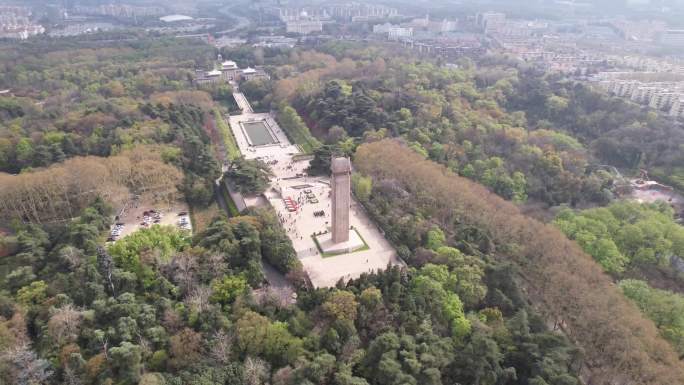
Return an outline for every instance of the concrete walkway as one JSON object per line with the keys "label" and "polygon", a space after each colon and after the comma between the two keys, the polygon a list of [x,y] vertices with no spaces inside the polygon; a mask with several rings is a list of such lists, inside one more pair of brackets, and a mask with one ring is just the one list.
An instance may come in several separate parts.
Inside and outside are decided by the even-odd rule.
{"label": "concrete walkway", "polygon": [[257,298],[262,298],[268,295],[273,295],[278,299],[281,306],[286,306],[290,304],[294,304],[296,300],[293,295],[296,291],[283,274],[266,262],[262,262],[262,269],[266,278],[268,285],[256,290],[254,293]]}
{"label": "concrete walkway", "polygon": [[243,114],[248,113],[252,113],[254,112],[251,106],[244,95],[245,94],[243,94],[239,92],[234,92],[233,95],[239,108],[241,109]]}
{"label": "concrete walkway", "polygon": [[[368,249],[334,256],[322,257],[311,234],[330,231],[331,212],[330,207],[330,186],[327,178],[302,177],[275,182],[280,190],[297,201],[300,191],[294,187],[306,185],[318,202],[313,203],[303,198],[299,210],[294,213],[288,211],[280,193],[272,191],[266,194],[278,214],[299,258],[315,287],[332,287],[342,278],[345,282],[362,274],[385,269],[389,265],[402,264],[394,249],[356,201],[352,200],[350,215],[350,225],[356,229],[368,246]],[[313,213],[324,211],[324,216],[317,216]]]}

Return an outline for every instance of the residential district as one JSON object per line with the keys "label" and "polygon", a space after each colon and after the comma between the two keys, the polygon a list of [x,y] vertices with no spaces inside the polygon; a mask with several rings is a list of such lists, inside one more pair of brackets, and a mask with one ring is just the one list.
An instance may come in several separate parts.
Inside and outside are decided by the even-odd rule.
{"label": "residential district", "polygon": [[[475,13],[450,12],[415,15],[412,11],[378,4],[355,2],[314,5],[283,5],[279,2],[226,6],[209,16],[190,3],[175,1],[163,6],[119,3],[92,5],[54,3],[38,9],[17,5],[0,6],[0,37],[22,39],[41,34],[64,36],[127,28],[140,28],[158,33],[206,41],[219,47],[247,44],[257,47],[295,47],[333,39],[357,41],[384,41],[424,55],[443,58],[447,64],[462,56],[478,57],[488,54],[503,54],[523,60],[535,68],[585,81],[619,96],[667,113],[676,118],[684,117],[684,107],[681,81],[684,76],[684,60],[680,55],[684,46],[684,30],[651,16],[636,19],[632,16],[594,17],[591,4],[557,1],[551,9],[565,16],[561,19],[526,18],[485,10]],[[267,76],[260,68],[233,69],[229,66],[225,68],[207,68],[197,79],[197,84]],[[628,1],[626,10],[638,14],[648,1]]]}

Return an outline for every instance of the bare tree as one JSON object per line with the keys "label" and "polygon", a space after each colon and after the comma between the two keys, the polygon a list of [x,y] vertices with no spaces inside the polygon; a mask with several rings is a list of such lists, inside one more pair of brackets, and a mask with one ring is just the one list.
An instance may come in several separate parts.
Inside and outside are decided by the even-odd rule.
{"label": "bare tree", "polygon": [[273,374],[272,385],[285,385],[290,384],[294,375],[294,369],[290,366],[286,366],[279,369]]}
{"label": "bare tree", "polygon": [[96,330],[95,333],[95,339],[99,342],[102,347],[102,351],[106,360],[108,360],[108,353],[109,341],[107,336],[106,333],[101,330]]}
{"label": "bare tree", "polygon": [[207,256],[207,266],[211,275],[212,279],[217,277],[223,274],[226,269],[227,265],[223,255],[219,253],[212,253]]}
{"label": "bare tree", "polygon": [[178,284],[183,292],[187,293],[192,291],[195,285],[195,280],[197,265],[195,257],[187,253],[180,252],[175,254],[172,259],[170,266],[173,272],[172,274],[174,282]]}
{"label": "bare tree", "polygon": [[29,345],[24,343],[10,347],[0,354],[0,362],[4,364],[8,370],[8,374],[12,384],[21,385],[28,385],[43,384],[51,377],[53,373],[50,369],[50,365],[48,361],[38,358],[35,352],[30,349]]}
{"label": "bare tree", "polygon": [[208,309],[210,305],[209,299],[212,293],[211,288],[206,286],[199,286],[194,288],[190,294],[186,299],[185,303],[196,311],[200,313]]}
{"label": "bare tree", "polygon": [[83,385],[83,382],[77,372],[68,365],[64,368],[64,381],[66,385]]}
{"label": "bare tree", "polygon": [[244,363],[244,379],[246,385],[263,385],[269,376],[270,370],[270,366],[264,360],[257,358],[251,357],[247,357]]}
{"label": "bare tree", "polygon": [[174,333],[178,331],[182,327],[183,323],[181,317],[178,312],[171,308],[167,308],[164,312],[162,320],[162,324],[170,333]]}
{"label": "bare tree", "polygon": [[83,313],[70,304],[68,304],[62,307],[51,311],[51,316],[48,322],[48,332],[52,339],[59,345],[61,345],[66,342],[72,342],[78,337],[79,327],[83,319]]}
{"label": "bare tree", "polygon": [[227,333],[222,330],[220,330],[213,335],[213,345],[210,351],[212,358],[218,362],[225,365],[229,362],[231,357],[232,337]]}

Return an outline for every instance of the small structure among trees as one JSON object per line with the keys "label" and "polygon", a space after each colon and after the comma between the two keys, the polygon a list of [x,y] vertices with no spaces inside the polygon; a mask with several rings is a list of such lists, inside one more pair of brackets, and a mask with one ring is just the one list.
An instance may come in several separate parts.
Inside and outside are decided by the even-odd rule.
{"label": "small structure among trees", "polygon": [[260,160],[249,160],[241,157],[232,162],[224,177],[228,179],[230,183],[237,187],[240,192],[244,194],[259,194],[264,192],[269,185],[271,178],[273,174],[268,164]]}

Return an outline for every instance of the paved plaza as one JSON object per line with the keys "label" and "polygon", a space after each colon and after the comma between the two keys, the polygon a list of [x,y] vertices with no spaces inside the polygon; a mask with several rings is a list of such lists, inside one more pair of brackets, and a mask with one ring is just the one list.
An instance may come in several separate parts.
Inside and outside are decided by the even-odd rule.
{"label": "paved plaza", "polygon": [[[296,160],[295,155],[301,155],[299,149],[290,142],[270,114],[251,113],[251,108],[243,108],[244,114],[229,117],[230,125],[241,152],[248,159],[260,159],[270,164],[274,174],[270,187],[264,194],[269,203],[274,207],[293,244],[298,256],[315,287],[327,287],[334,286],[340,278],[346,280],[359,277],[362,273],[386,268],[390,264],[400,264],[395,251],[379,230],[370,220],[359,204],[352,198],[349,224],[356,229],[369,248],[353,252],[325,257],[320,253],[312,236],[314,234],[330,231],[331,221],[331,193],[329,177],[308,177],[305,171],[309,164],[309,160]],[[250,142],[241,128],[240,123],[259,120],[265,121],[277,138],[278,144],[258,146],[251,146]],[[289,197],[297,207],[297,211],[290,211],[284,199]],[[238,103],[246,103],[242,95]]]}
{"label": "paved plaza", "polygon": [[[240,115],[233,115],[229,116],[229,122],[238,146],[243,156],[248,159],[276,160],[287,162],[294,155],[299,154],[298,148],[290,143],[285,133],[279,127],[273,118],[269,113],[244,113]],[[264,122],[268,126],[278,143],[259,146],[251,146],[249,139],[245,134],[242,128],[243,123]]]}
{"label": "paved plaza", "polygon": [[[312,235],[330,230],[331,219],[330,204],[330,188],[328,178],[303,177],[294,179],[280,180],[274,184],[275,188],[267,191],[266,196],[279,215],[297,253],[313,284],[317,287],[332,287],[341,278],[345,279],[356,278],[365,272],[386,268],[388,264],[396,264],[400,263],[393,248],[367,216],[360,205],[353,199],[350,214],[350,225],[356,229],[368,246],[368,249],[345,254],[323,257],[317,247]],[[297,212],[288,212],[280,191],[301,203]],[[306,198],[305,189],[312,191],[319,203],[311,203]],[[324,216],[315,216],[314,212],[324,211]],[[311,186],[295,190],[294,186],[307,186]]]}

